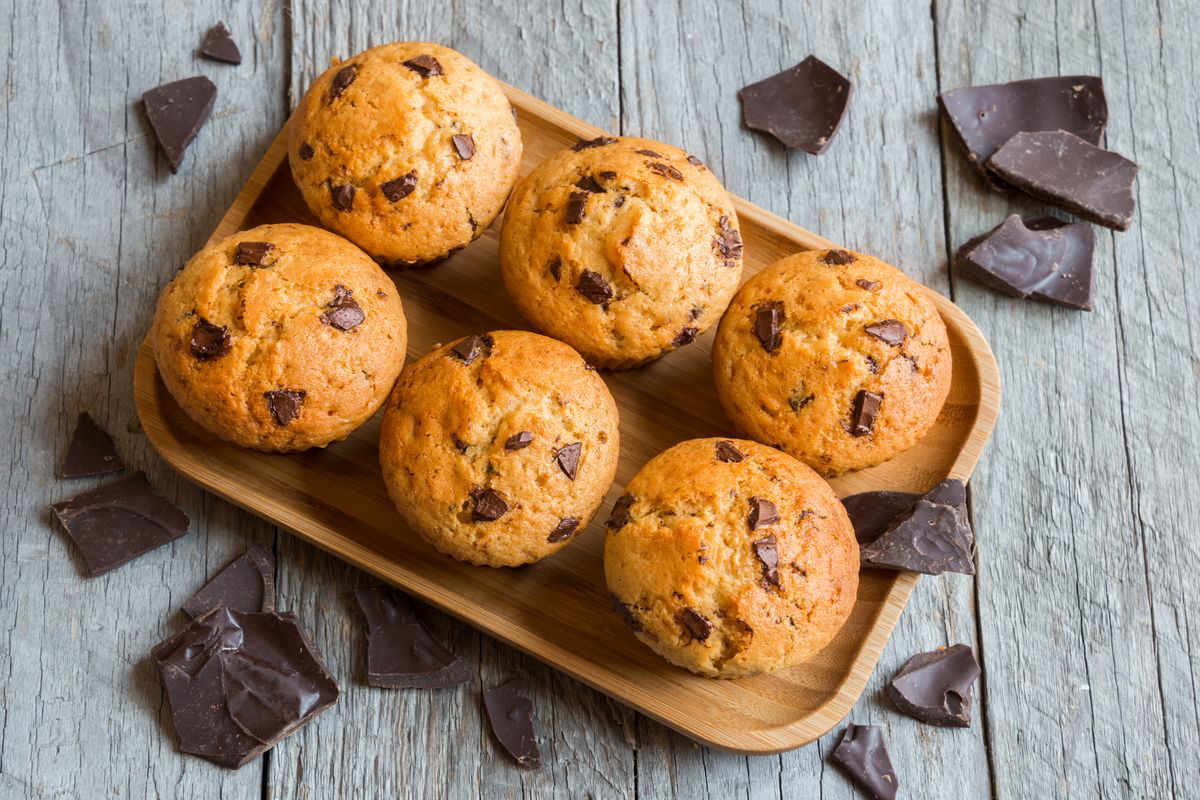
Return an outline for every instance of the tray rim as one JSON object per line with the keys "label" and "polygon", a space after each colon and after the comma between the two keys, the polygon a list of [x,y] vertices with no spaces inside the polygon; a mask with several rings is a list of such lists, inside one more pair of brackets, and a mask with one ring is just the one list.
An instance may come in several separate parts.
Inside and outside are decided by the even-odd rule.
{"label": "tray rim", "polygon": [[[730,731],[710,724],[688,726],[587,677],[581,665],[594,663],[553,644],[539,649],[519,636],[522,629],[501,614],[485,609],[472,615],[455,605],[457,594],[414,573],[402,579],[369,558],[374,551],[323,526],[300,513],[278,513],[221,490],[217,482],[203,478],[207,467],[170,434],[159,411],[158,392],[165,390],[159,379],[148,334],[137,354],[134,369],[134,402],[141,425],[155,451],[175,470],[190,481],[380,579],[416,595],[436,607],[696,741],[729,752],[758,755],[773,754],[801,747],[821,737],[845,718],[860,697],[920,576],[909,572],[896,573],[848,669],[828,699],[810,713],[785,725],[759,729]],[[991,348],[979,329],[965,312],[943,295],[926,287],[947,324],[961,336],[978,379],[979,399],[973,424],[948,474],[966,481],[975,468],[998,418],[1001,398],[1000,373]],[[211,243],[239,231],[258,197],[286,158],[288,118],[206,242]],[[730,193],[740,219],[748,219],[804,249],[829,249],[835,243]],[[512,86],[500,84],[519,113],[538,117],[583,139],[606,134],[605,130],[588,124]]]}

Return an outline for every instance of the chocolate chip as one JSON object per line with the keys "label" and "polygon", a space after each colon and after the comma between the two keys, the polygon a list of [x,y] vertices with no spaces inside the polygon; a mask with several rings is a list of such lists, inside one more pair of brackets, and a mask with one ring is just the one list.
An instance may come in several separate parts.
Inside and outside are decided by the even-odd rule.
{"label": "chocolate chip", "polygon": [[699,330],[695,327],[685,327],[678,333],[671,343],[675,347],[681,347],[692,343],[698,334]]}
{"label": "chocolate chip", "polygon": [[331,200],[333,208],[339,211],[348,211],[352,209],[356,190],[355,186],[348,184],[344,184],[335,186],[330,184]]}
{"label": "chocolate chip", "polygon": [[503,747],[516,761],[519,766],[532,769],[540,767],[541,762],[532,720],[533,709],[531,700],[527,696],[528,688],[524,681],[514,678],[503,685],[484,691],[485,709],[494,734]]}
{"label": "chocolate chip", "polygon": [[751,531],[777,524],[779,520],[778,510],[774,502],[758,497],[751,497],[749,501],[750,509],[747,519],[748,526]]}
{"label": "chocolate chip", "polygon": [[380,188],[382,193],[389,202],[396,202],[406,197],[415,190],[417,183],[417,175],[415,171],[410,172],[400,177],[382,184]]}
{"label": "chocolate chip", "polygon": [[424,78],[428,78],[434,76],[439,76],[444,74],[441,66],[437,59],[427,54],[423,54],[403,62],[403,65],[409,69],[419,74]]}
{"label": "chocolate chip", "polygon": [[562,263],[560,258],[556,257],[549,262],[548,269],[549,272],[556,281],[560,281],[561,277]]}
{"label": "chocolate chip", "polygon": [[247,266],[262,266],[266,257],[274,248],[273,243],[260,241],[244,241],[237,244],[234,259],[236,264]]}
{"label": "chocolate chip", "polygon": [[522,449],[530,445],[534,438],[533,434],[529,431],[521,431],[507,438],[505,445],[505,450],[514,451]]}
{"label": "chocolate chip", "polygon": [[591,302],[598,305],[609,302],[614,296],[612,288],[602,276],[595,272],[588,270],[583,270],[575,287],[578,292]]}
{"label": "chocolate chip", "polygon": [[682,182],[684,179],[683,175],[675,168],[663,162],[646,162],[646,166],[655,173],[674,180]]}
{"label": "chocolate chip", "polygon": [[242,555],[228,564],[182,605],[183,612],[194,619],[201,617],[218,607],[224,607],[243,612],[267,612],[275,610],[275,557],[271,550],[258,546],[252,546]]}
{"label": "chocolate chip", "polygon": [[878,374],[879,369],[879,365],[876,359],[869,355],[865,355],[864,359],[869,372],[873,374]]}
{"label": "chocolate chip", "polygon": [[267,402],[269,410],[277,425],[284,427],[298,416],[306,396],[306,392],[302,390],[296,390],[284,389],[265,392],[264,397]]}
{"label": "chocolate chip", "polygon": [[475,142],[472,135],[468,134],[455,134],[451,137],[453,147],[461,160],[470,160],[475,153],[476,149]]}
{"label": "chocolate chip", "polygon": [[613,207],[618,208],[622,207],[626,201],[626,196],[623,194],[618,194],[613,201]]}
{"label": "chocolate chip", "polygon": [[639,149],[635,151],[636,153],[654,158],[665,158],[661,154],[655,151],[648,149]]}
{"label": "chocolate chip", "polygon": [[580,178],[575,184],[580,190],[591,193],[603,193],[607,190],[597,181],[595,177],[589,174]]}
{"label": "chocolate chip", "polygon": [[752,545],[756,556],[762,565],[764,583],[777,589],[781,588],[780,578],[778,570],[778,563],[779,559],[776,538],[774,534],[770,534],[754,541]]}
{"label": "chocolate chip", "polygon": [[242,58],[240,51],[223,22],[219,22],[207,31],[200,47],[200,54],[207,58],[240,66]]}
{"label": "chocolate chip", "polygon": [[565,517],[559,522],[547,537],[547,542],[551,543],[555,543],[563,541],[571,537],[575,532],[579,526],[580,520],[573,517]]}
{"label": "chocolate chip", "polygon": [[834,249],[826,252],[821,258],[824,263],[830,265],[844,265],[852,263],[856,260],[855,256],[851,253],[847,251],[839,249]]}
{"label": "chocolate chip", "polygon": [[882,286],[882,283],[877,281],[866,279],[858,279],[855,281],[857,286],[867,291],[874,291],[878,289]]}
{"label": "chocolate chip", "polygon": [[980,674],[980,668],[971,648],[963,643],[951,647],[915,655],[908,660],[886,686],[886,692],[898,710],[924,723],[947,727],[970,727],[974,683]]}
{"label": "chocolate chip", "polygon": [[731,442],[727,440],[721,440],[716,443],[715,448],[715,452],[717,460],[729,463],[736,463],[741,462],[744,458],[744,454]]}
{"label": "chocolate chip", "polygon": [[565,222],[572,225],[581,223],[584,217],[588,194],[586,191],[572,191],[565,208]]}
{"label": "chocolate chip", "polygon": [[495,521],[504,515],[509,509],[508,504],[498,492],[489,488],[481,491],[477,489],[472,493],[475,497],[475,505],[473,511],[473,521]]}
{"label": "chocolate chip", "polygon": [[876,800],[895,800],[898,788],[898,781],[882,738],[881,728],[874,726],[864,726],[851,724],[846,729],[840,742],[831,755],[830,760],[844,770],[850,778]]}
{"label": "chocolate chip", "polygon": [[687,161],[694,166],[702,169],[705,168],[704,162],[696,156],[689,154],[687,157]]}
{"label": "chocolate chip", "polygon": [[82,412],[79,416],[68,450],[59,468],[56,473],[57,477],[65,479],[103,475],[121,471],[124,467],[117,453],[112,439],[109,434],[99,427],[87,412]]}
{"label": "chocolate chip", "polygon": [[162,85],[148,91],[143,96],[143,104],[160,148],[167,159],[172,173],[177,171],[182,162],[185,151],[211,113],[217,92],[216,86],[206,77],[197,76]]}
{"label": "chocolate chip", "polygon": [[227,354],[231,348],[231,338],[228,327],[218,326],[200,317],[193,327],[190,342],[190,349],[193,356],[201,360],[212,360]]}
{"label": "chocolate chip", "polygon": [[631,630],[638,632],[643,629],[641,623],[634,614],[630,606],[622,602],[617,597],[612,596],[611,600],[614,609],[622,618]]}
{"label": "chocolate chip", "polygon": [[572,482],[576,476],[582,449],[582,442],[575,442],[566,445],[556,451],[555,456],[558,465],[562,471]]}
{"label": "chocolate chip", "polygon": [[490,335],[473,335],[460,340],[451,348],[450,352],[464,362],[468,366],[481,355],[486,356],[490,355],[494,342]]}
{"label": "chocolate chip", "polygon": [[353,83],[357,76],[358,68],[356,64],[350,64],[340,69],[334,76],[331,83],[330,94],[330,100],[336,99]]}
{"label": "chocolate chip", "polygon": [[613,530],[617,530],[625,526],[630,520],[630,510],[636,499],[632,495],[624,494],[616,500],[611,511],[609,518],[606,523],[606,527]]}
{"label": "chocolate chip", "polygon": [[799,387],[789,396],[788,403],[792,411],[798,411],[809,405],[815,398],[814,394],[810,393],[804,393],[803,387]]}
{"label": "chocolate chip", "polygon": [[320,316],[322,322],[341,331],[348,331],[356,327],[365,320],[365,313],[359,305],[352,297],[352,291],[340,284],[334,286],[335,295],[328,305],[328,310]]}
{"label": "chocolate chip", "polygon": [[458,686],[470,680],[473,671],[470,664],[454,655],[431,635],[420,619],[408,598],[390,587],[379,586],[355,590],[355,597],[367,624],[367,683],[372,686],[386,688],[411,688],[432,689]]}
{"label": "chocolate chip", "polygon": [[800,148],[817,156],[826,150],[843,120],[852,89],[851,82],[827,64],[811,55],[793,67],[742,89],[737,93],[742,105],[744,125],[749,128],[770,134],[788,148]]}
{"label": "chocolate chip", "polygon": [[465,454],[469,448],[468,444],[460,439],[456,434],[452,433],[451,436],[451,442],[455,449],[461,454]]}
{"label": "chocolate chip", "polygon": [[741,258],[743,250],[743,244],[739,232],[730,225],[726,216],[721,216],[718,223],[719,233],[714,242],[722,257],[727,260]]}
{"label": "chocolate chip", "polygon": [[865,326],[865,331],[873,337],[891,346],[899,346],[904,342],[908,334],[907,328],[902,322],[892,319],[888,319]]}
{"label": "chocolate chip", "polygon": [[609,145],[618,141],[616,138],[602,135],[589,140],[580,139],[572,148],[576,152],[592,148]]}
{"label": "chocolate chip", "polygon": [[860,437],[872,433],[876,418],[883,400],[883,394],[860,390],[855,397],[851,414],[851,421],[849,431],[854,437]]}
{"label": "chocolate chip", "polygon": [[693,639],[704,642],[712,631],[712,623],[693,609],[685,607],[676,615],[675,619]]}
{"label": "chocolate chip", "polygon": [[770,301],[757,307],[755,313],[754,328],[756,336],[767,353],[773,353],[778,349],[781,343],[781,327],[785,317],[783,301]]}
{"label": "chocolate chip", "polygon": [[315,154],[314,150],[311,145],[306,142],[300,144],[298,150],[298,154],[301,160],[306,161],[311,160]]}

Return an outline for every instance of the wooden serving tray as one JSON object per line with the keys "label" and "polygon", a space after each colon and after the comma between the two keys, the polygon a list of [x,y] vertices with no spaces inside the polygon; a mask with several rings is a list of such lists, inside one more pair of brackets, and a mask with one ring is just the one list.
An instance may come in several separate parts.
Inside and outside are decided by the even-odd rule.
{"label": "wooden serving tray", "polygon": [[[666,663],[634,638],[611,608],[602,570],[603,521],[622,488],[650,457],[683,439],[733,434],[715,398],[710,363],[712,330],[696,342],[642,369],[603,374],[620,407],[622,450],[617,479],[591,526],[569,547],[541,563],[513,570],[470,566],[441,555],[404,528],[385,491],[377,460],[378,417],[345,441],[300,455],[268,455],[225,444],[199,428],[182,412],[159,379],[149,343],[143,345],[134,371],[137,412],[151,443],[173,468],[203,487],[703,743],[742,753],[773,753],[802,746],[827,732],[849,712],[865,685],[918,578],[915,574],[865,570],[852,616],[831,645],[806,665],[763,676],[733,681],[703,679]],[[931,292],[948,327],[954,363],[950,396],[933,429],[918,445],[887,463],[831,481],[840,496],[873,489],[924,491],[946,476],[968,479],[994,426],[1000,402],[999,374],[991,350],[974,323],[948,299]],[[409,321],[409,361],[441,343],[472,332],[527,327],[507,297],[498,271],[498,224],[473,244],[435,268],[393,273]],[[317,224],[292,181],[287,160],[285,131],[279,134],[211,236],[210,241],[261,223],[290,221]],[[829,241],[735,197],[743,237],[746,279],[780,257],[799,250],[832,247]],[[603,132],[512,87],[505,88],[518,113],[525,144],[523,174],[554,151]]]}

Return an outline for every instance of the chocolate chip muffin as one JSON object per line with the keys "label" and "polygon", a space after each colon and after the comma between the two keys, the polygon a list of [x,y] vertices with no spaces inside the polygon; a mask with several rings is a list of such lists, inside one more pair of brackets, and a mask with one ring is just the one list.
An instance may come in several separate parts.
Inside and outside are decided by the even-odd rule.
{"label": "chocolate chip muffin", "polygon": [[730,419],[751,438],[780,447],[828,477],[881,463],[916,443],[932,426],[946,398],[951,378],[951,357],[945,326],[929,293],[897,269],[870,256],[841,250],[803,252],[781,259],[752,278],[740,290],[723,317],[714,345],[713,362],[717,394]]}
{"label": "chocolate chip muffin", "polygon": [[741,279],[742,247],[737,218],[728,194],[702,162],[677,148],[647,139],[599,137],[553,155],[517,185],[502,228],[500,256],[504,282],[520,312],[541,330],[572,345],[596,366],[618,368],[636,366],[689,343],[717,322]]}
{"label": "chocolate chip muffin", "polygon": [[741,440],[699,439],[682,442],[650,460],[627,486],[609,518],[604,555],[605,578],[617,608],[639,639],[672,663],[709,677],[736,678],[800,664],[827,645],[847,620],[856,599],[859,568],[858,548],[850,521],[832,489],[813,470],[785,454],[758,443]]}
{"label": "chocolate chip muffin", "polygon": [[243,231],[199,251],[162,292],[150,336],[160,376],[183,410],[204,428],[222,439],[263,451],[299,451],[344,438],[380,409],[403,366],[407,335],[406,319],[393,283],[365,253],[335,234],[300,224],[272,224]]}
{"label": "chocolate chip muffin", "polygon": [[399,42],[370,49],[332,67],[315,80],[298,107],[289,129],[289,159],[293,176],[310,208],[323,224],[349,238],[386,266],[402,266],[439,260],[478,237],[499,214],[516,179],[522,152],[522,141],[513,110],[499,83],[460,53],[439,45],[420,42]]}
{"label": "chocolate chip muffin", "polygon": [[556,552],[582,532],[600,504],[614,478],[619,452],[618,409],[603,380],[566,344],[526,331],[498,331],[470,336],[437,348],[404,371],[387,405],[380,437],[380,461],[388,491],[406,523],[441,552],[477,565],[515,566],[536,561]]}

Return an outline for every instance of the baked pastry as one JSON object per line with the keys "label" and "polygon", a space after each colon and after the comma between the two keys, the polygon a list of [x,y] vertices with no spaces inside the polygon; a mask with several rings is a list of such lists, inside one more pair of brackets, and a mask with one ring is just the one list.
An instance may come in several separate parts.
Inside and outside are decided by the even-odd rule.
{"label": "baked pastry", "polygon": [[780,447],[828,477],[881,463],[916,443],[934,423],[947,396],[951,377],[951,357],[945,326],[929,293],[895,268],[867,255],[841,250],[803,252],[783,258],[753,277],[740,289],[723,318],[714,344],[713,365],[718,398],[732,421],[753,439]]}
{"label": "baked pastry", "polygon": [[521,313],[543,331],[572,345],[597,367],[629,368],[689,343],[718,321],[741,279],[742,247],[737,218],[728,194],[702,162],[675,147],[646,139],[599,137],[553,155],[517,184],[501,232],[500,262],[505,285]]}
{"label": "baked pastry", "polygon": [[389,494],[406,523],[441,552],[477,565],[515,566],[539,560],[559,550],[584,530],[611,485],[617,465],[619,446],[617,407],[603,380],[567,344],[526,331],[499,331],[470,336],[437,348],[405,369],[388,403],[380,436],[380,462]]}
{"label": "baked pastry", "polygon": [[848,617],[856,599],[859,570],[858,546],[848,516],[832,489],[811,469],[786,454],[757,443],[743,440],[697,439],[683,442],[652,458],[629,483],[609,518],[604,555],[605,579],[617,607],[639,639],[670,662],[709,677],[737,678],[799,664],[830,643]]}
{"label": "baked pastry", "polygon": [[464,56],[449,48],[425,42],[400,42],[372,48],[330,68],[314,81],[297,108],[289,129],[289,159],[293,177],[311,210],[325,226],[345,235],[387,267],[437,261],[481,235],[500,212],[517,177],[523,148],[514,112],[499,83]]}
{"label": "baked pastry", "polygon": [[161,293],[150,337],[160,377],[185,412],[209,432],[240,445],[266,451],[299,451],[344,438],[380,409],[402,368],[406,351],[407,327],[401,301],[391,280],[367,255],[345,239],[321,229],[297,224],[270,224],[240,232],[198,251]]}

